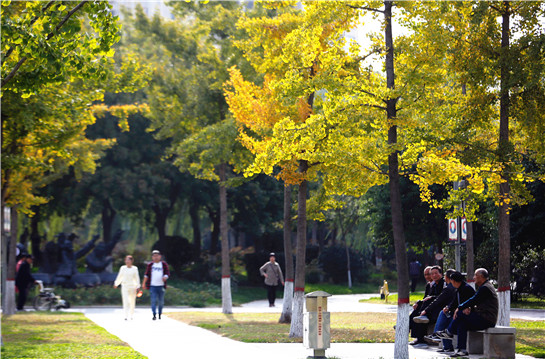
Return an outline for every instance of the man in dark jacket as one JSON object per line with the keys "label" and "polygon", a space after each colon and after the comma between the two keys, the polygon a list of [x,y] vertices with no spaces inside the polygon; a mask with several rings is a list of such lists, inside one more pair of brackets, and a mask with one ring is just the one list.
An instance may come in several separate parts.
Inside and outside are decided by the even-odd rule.
{"label": "man in dark jacket", "polygon": [[18,270],[16,276],[15,284],[19,292],[19,295],[17,299],[17,310],[24,310],[24,305],[28,296],[28,292],[30,285],[36,282],[34,278],[31,274],[31,266],[33,262],[33,258],[31,254],[26,254],[24,259],[20,265]]}
{"label": "man in dark jacket", "polygon": [[415,323],[421,323],[426,324],[430,322],[435,322],[439,314],[443,309],[443,308],[449,304],[453,301],[455,295],[456,289],[451,282],[451,278],[452,274],[456,272],[454,269],[448,269],[445,273],[445,278],[444,278],[446,286],[441,292],[437,298],[422,311],[420,316],[416,317],[413,319]]}
{"label": "man in dark jacket", "polygon": [[458,334],[458,349],[452,357],[468,356],[466,348],[467,340],[467,330],[475,331],[484,329],[495,326],[497,320],[499,304],[497,294],[495,288],[489,281],[489,275],[487,270],[481,267],[475,271],[474,279],[478,290],[471,298],[459,304],[453,315],[453,320],[447,329],[439,333],[440,336],[447,339],[452,338],[454,334]]}
{"label": "man in dark jacket", "polygon": [[437,299],[443,290],[445,282],[442,273],[442,269],[438,266],[433,266],[430,271],[433,282],[431,284],[429,292],[427,296],[422,301],[418,301],[413,307],[414,309],[410,316],[410,323],[411,337],[416,338],[416,339],[409,343],[421,348],[427,347],[424,337],[426,333],[426,330],[422,331],[422,325],[417,326],[413,319],[418,316],[420,316],[422,311],[426,309],[435,299]]}
{"label": "man in dark jacket", "polygon": [[469,299],[475,294],[475,289],[465,282],[465,277],[460,272],[456,271],[450,275],[450,282],[456,291],[453,299],[451,303],[443,308],[443,309],[439,314],[436,323],[433,334],[424,338],[426,338],[432,341],[437,342],[442,340],[443,344],[443,348],[437,351],[442,353],[455,351],[454,350],[451,339],[440,338],[438,334],[441,331],[447,328],[451,323],[454,312],[459,305]]}

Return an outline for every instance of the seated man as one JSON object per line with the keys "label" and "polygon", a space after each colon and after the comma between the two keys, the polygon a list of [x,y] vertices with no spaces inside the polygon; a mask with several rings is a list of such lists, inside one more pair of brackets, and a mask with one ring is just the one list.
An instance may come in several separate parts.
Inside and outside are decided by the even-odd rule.
{"label": "seated man", "polygon": [[413,318],[415,323],[422,323],[426,324],[430,322],[430,321],[435,322],[439,314],[445,306],[452,302],[456,290],[451,283],[451,275],[456,272],[454,269],[448,269],[445,274],[444,280],[446,285],[437,298],[422,311],[420,316]]}
{"label": "seated man", "polygon": [[416,338],[416,339],[409,343],[421,348],[427,347],[424,337],[426,333],[425,326],[424,327],[424,331],[422,331],[422,326],[417,326],[413,319],[418,316],[420,316],[422,311],[426,309],[441,293],[444,287],[444,282],[442,274],[442,269],[438,266],[433,266],[430,271],[432,280],[429,291],[423,300],[419,301],[413,305],[413,311],[410,316],[410,323],[411,337]]}
{"label": "seated man", "polygon": [[458,335],[458,349],[452,357],[459,357],[469,355],[466,349],[467,341],[467,330],[475,331],[484,329],[495,326],[497,320],[499,307],[497,294],[495,288],[489,281],[489,275],[487,269],[480,268],[475,271],[474,277],[475,283],[478,288],[477,292],[469,299],[461,303],[454,312],[453,319],[448,328],[438,333],[442,338],[451,339],[455,333]]}
{"label": "seated man", "polygon": [[475,294],[475,289],[465,282],[465,277],[460,272],[456,271],[450,275],[450,282],[455,289],[454,297],[451,303],[443,308],[443,310],[439,313],[433,334],[426,337],[427,339],[438,342],[442,340],[443,344],[443,348],[437,351],[442,353],[449,352],[453,352],[454,350],[451,339],[446,339],[439,337],[438,333],[448,327],[452,320],[452,316],[456,308],[458,308],[459,304],[464,302],[470,298]]}

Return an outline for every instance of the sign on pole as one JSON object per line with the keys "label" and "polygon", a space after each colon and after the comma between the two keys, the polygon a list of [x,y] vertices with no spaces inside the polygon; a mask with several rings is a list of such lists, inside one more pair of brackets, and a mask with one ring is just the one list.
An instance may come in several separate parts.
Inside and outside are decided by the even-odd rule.
{"label": "sign on pole", "polygon": [[449,240],[451,241],[455,241],[457,240],[458,232],[457,220],[455,219],[448,219],[448,224]]}
{"label": "sign on pole", "polygon": [[462,217],[461,220],[461,237],[462,241],[466,241],[467,239],[467,222],[465,217]]}

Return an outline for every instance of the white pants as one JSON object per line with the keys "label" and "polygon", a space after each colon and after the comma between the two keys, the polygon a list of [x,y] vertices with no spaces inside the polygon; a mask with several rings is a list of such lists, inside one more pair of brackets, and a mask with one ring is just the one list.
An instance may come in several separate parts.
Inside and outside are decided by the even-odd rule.
{"label": "white pants", "polygon": [[137,287],[131,287],[123,286],[123,284],[121,289],[123,306],[125,314],[125,318],[133,318],[135,306],[136,298],[136,291]]}

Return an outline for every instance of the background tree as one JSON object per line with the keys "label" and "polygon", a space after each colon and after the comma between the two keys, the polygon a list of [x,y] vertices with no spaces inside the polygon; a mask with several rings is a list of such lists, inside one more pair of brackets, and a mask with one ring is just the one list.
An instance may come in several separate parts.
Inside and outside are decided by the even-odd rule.
{"label": "background tree", "polygon": [[[112,45],[118,40],[116,20],[109,11],[109,4],[100,1],[73,3],[51,1],[47,3],[6,1],[1,4],[2,31],[2,205],[18,206],[18,211],[28,211],[31,206],[44,202],[44,198],[35,197],[36,189],[57,178],[71,166],[75,166],[79,173],[96,169],[94,162],[111,143],[103,140],[87,141],[84,137],[85,128],[95,121],[89,103],[100,100],[105,89],[133,89],[142,85],[137,72],[123,70],[134,70],[137,65],[135,61],[129,61],[116,72],[114,66]],[[15,252],[9,254],[9,267],[8,280],[14,277]],[[10,283],[6,296],[12,296]],[[7,314],[11,314],[14,308],[5,308]]]}
{"label": "background tree", "polygon": [[227,116],[227,107],[222,91],[223,83],[227,78],[227,68],[237,63],[241,57],[233,44],[234,36],[237,32],[234,23],[241,13],[243,8],[241,4],[229,2],[203,4],[177,3],[172,7],[178,22],[162,21],[156,16],[150,24],[145,16],[139,15],[135,27],[141,31],[151,27],[155,39],[163,45],[163,52],[174,55],[162,59],[161,66],[172,66],[177,71],[169,71],[170,77],[155,82],[149,96],[153,121],[152,128],[157,130],[157,138],[172,138],[171,152],[175,157],[175,164],[183,171],[187,171],[198,178],[217,181],[219,185],[219,203],[220,235],[222,242],[222,288],[223,310],[226,314],[231,312],[227,201],[228,174],[231,166],[237,167],[244,159],[244,153],[236,148],[236,129],[233,123]]}
{"label": "background tree", "polygon": [[[423,196],[434,204],[456,209],[462,199],[470,205],[465,208],[466,216],[472,218],[480,203],[492,198],[498,208],[498,235],[499,251],[498,288],[500,300],[500,312],[498,323],[508,326],[511,270],[510,259],[510,234],[509,215],[513,204],[526,204],[530,198],[525,184],[543,177],[543,167],[537,166],[532,169],[523,165],[526,159],[543,164],[542,147],[543,139],[535,137],[535,131],[543,127],[543,115],[536,112],[536,106],[543,105],[543,88],[538,79],[543,77],[542,44],[543,32],[538,19],[544,10],[542,3],[513,3],[504,1],[492,3],[454,4],[450,7],[438,7],[434,11],[441,14],[440,21],[430,24],[428,30],[443,35],[450,48],[446,60],[449,67],[458,76],[460,85],[466,92],[450,126],[453,136],[439,146],[442,150],[430,150],[419,159],[420,183]],[[432,183],[443,184],[465,178],[468,182],[467,188],[457,191],[451,191],[448,199],[442,201],[433,195],[428,186]]]}

